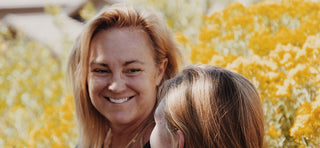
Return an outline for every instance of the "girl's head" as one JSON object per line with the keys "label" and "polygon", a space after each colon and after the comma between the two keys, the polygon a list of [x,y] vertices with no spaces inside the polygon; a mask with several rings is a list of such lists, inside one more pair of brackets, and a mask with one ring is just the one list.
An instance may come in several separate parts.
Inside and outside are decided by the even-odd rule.
{"label": "girl's head", "polygon": [[255,148],[262,147],[263,143],[264,129],[264,121],[262,108],[259,96],[255,87],[245,78],[238,74],[222,68],[206,65],[193,65],[186,68],[175,77],[165,82],[159,91],[158,97],[162,99],[155,113],[156,126],[151,136],[151,146],[156,147],[164,143],[171,147],[183,147],[187,148],[200,147],[240,147]]}

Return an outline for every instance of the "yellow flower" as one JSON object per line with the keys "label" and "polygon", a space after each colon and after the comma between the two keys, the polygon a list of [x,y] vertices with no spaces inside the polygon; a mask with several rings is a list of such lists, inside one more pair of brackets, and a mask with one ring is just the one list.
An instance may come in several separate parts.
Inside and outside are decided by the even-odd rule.
{"label": "yellow flower", "polygon": [[223,36],[221,38],[222,41],[233,40],[234,38],[234,32],[229,32],[227,33]]}
{"label": "yellow flower", "polygon": [[269,126],[268,131],[268,135],[269,135],[273,138],[279,137],[281,134],[281,132],[277,130],[276,129],[274,125],[270,125],[272,126]]}
{"label": "yellow flower", "polygon": [[180,32],[179,32],[175,34],[175,36],[178,41],[179,42],[183,44],[188,42],[188,40],[185,35]]}
{"label": "yellow flower", "polygon": [[45,6],[45,10],[44,11],[49,14],[54,15],[56,15],[61,11],[62,7],[60,6],[53,6],[49,4],[48,4]]}
{"label": "yellow flower", "polygon": [[311,138],[315,136],[318,136],[320,133],[319,128],[320,130],[320,94],[314,101],[305,103],[299,108],[298,113],[296,117],[294,125],[291,127],[290,131],[290,135],[294,137],[299,141],[300,141],[303,136]]}
{"label": "yellow flower", "polygon": [[202,41],[209,41],[213,38],[221,34],[220,33],[218,26],[213,26],[209,25],[211,26],[206,26],[201,29],[199,33],[199,40]]}
{"label": "yellow flower", "polygon": [[86,2],[86,3],[80,11],[80,15],[83,19],[87,21],[91,19],[96,13],[96,10],[94,6],[94,3],[90,1]]}

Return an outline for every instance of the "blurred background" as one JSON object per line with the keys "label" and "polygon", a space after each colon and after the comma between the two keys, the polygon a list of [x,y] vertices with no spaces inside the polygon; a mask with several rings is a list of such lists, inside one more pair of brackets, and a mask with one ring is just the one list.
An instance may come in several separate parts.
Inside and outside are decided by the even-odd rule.
{"label": "blurred background", "polygon": [[258,88],[264,108],[265,126],[265,147],[320,147],[320,59],[320,0],[314,0],[200,0],[57,0],[13,0],[7,1],[1,0],[0,6],[0,147],[8,148],[19,147],[75,147],[77,140],[77,126],[75,122],[73,98],[70,87],[66,83],[65,78],[66,60],[75,39],[80,33],[85,23],[104,7],[108,7],[114,3],[125,2],[152,8],[161,13],[172,31],[183,53],[186,64],[204,63],[223,67],[241,74],[250,80]]}

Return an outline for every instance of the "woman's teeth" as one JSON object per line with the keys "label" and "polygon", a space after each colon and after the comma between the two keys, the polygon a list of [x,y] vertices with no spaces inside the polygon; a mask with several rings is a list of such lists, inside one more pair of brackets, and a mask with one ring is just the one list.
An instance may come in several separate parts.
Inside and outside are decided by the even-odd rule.
{"label": "woman's teeth", "polygon": [[133,97],[127,97],[129,98],[118,99],[108,98],[109,101],[113,103],[119,104],[127,101],[131,98]]}

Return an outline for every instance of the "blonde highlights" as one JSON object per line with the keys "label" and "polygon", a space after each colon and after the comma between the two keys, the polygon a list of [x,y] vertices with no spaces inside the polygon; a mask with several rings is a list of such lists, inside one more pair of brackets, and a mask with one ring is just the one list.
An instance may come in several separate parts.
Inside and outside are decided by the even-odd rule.
{"label": "blonde highlights", "polygon": [[[72,83],[77,120],[79,128],[79,140],[78,147],[99,147],[103,146],[104,139],[109,129],[108,120],[96,110],[92,104],[88,93],[87,82],[88,69],[90,53],[90,46],[92,38],[100,31],[112,28],[121,28],[128,27],[141,29],[148,34],[153,44],[154,50],[154,59],[156,64],[160,65],[164,60],[168,59],[168,64],[163,79],[164,80],[171,78],[178,72],[179,65],[181,64],[181,55],[172,36],[172,34],[167,28],[166,24],[158,14],[150,10],[136,9],[135,7],[125,4],[116,4],[102,11],[85,26],[84,30],[74,45],[69,56],[67,67],[67,76],[70,83]],[[153,125],[153,115],[150,115],[141,126],[144,127]],[[142,127],[138,136],[138,140],[141,144],[145,131]]]}
{"label": "blonde highlights", "polygon": [[170,133],[174,135],[176,130],[181,130],[184,135],[185,141],[185,148],[202,147],[217,147],[222,148],[235,147],[258,148],[263,146],[264,128],[264,121],[262,108],[260,98],[255,87],[245,78],[238,74],[222,68],[206,65],[193,65],[186,68],[181,72],[176,77],[165,82],[159,92],[159,97],[164,99],[164,110],[166,123]]}

